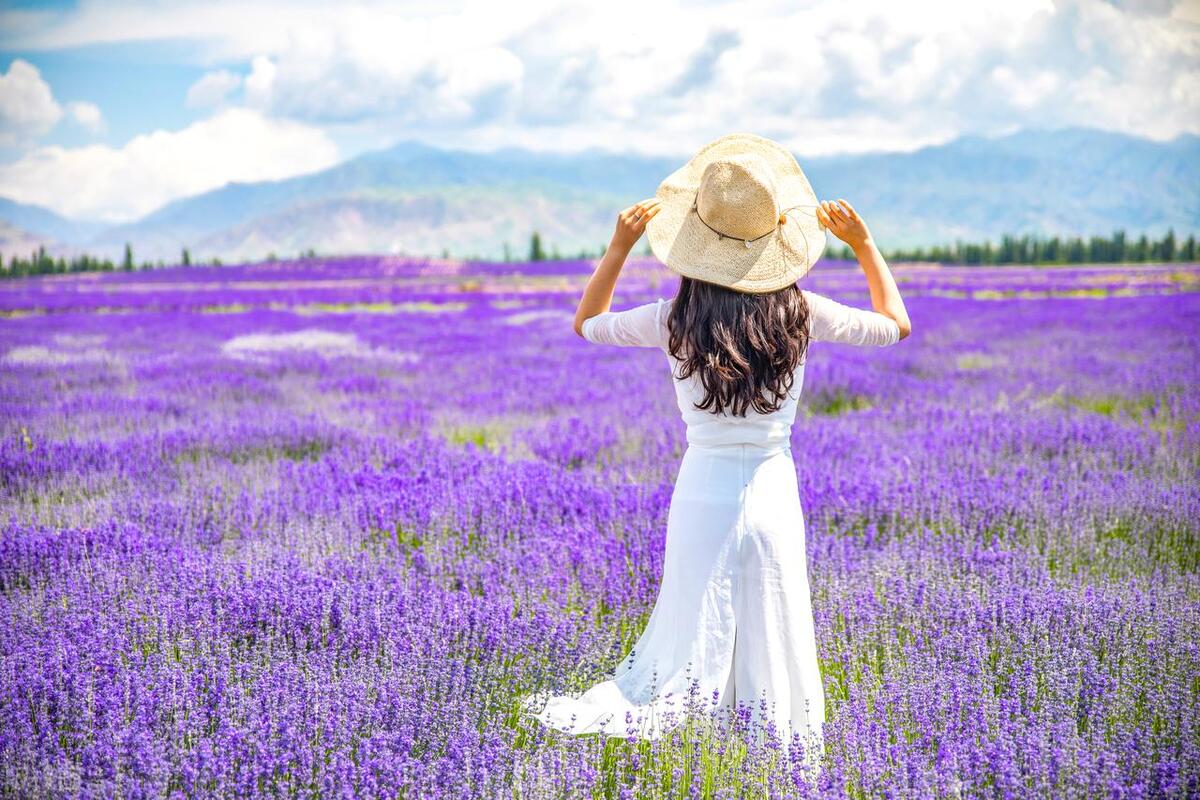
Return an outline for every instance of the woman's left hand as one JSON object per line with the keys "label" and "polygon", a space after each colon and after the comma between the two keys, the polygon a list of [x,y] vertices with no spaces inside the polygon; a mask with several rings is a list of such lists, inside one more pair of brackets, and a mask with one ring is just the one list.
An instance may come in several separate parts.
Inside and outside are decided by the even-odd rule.
{"label": "woman's left hand", "polygon": [[627,252],[632,250],[637,241],[643,233],[648,222],[657,214],[661,207],[661,202],[656,198],[649,198],[627,208],[620,212],[610,246],[623,249]]}

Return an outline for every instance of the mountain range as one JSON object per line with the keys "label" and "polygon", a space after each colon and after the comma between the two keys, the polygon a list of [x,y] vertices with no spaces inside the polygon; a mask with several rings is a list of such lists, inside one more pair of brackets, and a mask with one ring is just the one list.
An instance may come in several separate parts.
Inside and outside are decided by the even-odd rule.
{"label": "mountain range", "polygon": [[[323,171],[276,181],[230,184],[196,196],[176,200],[135,221],[118,225],[66,219],[49,210],[0,198],[0,253],[25,252],[42,243],[53,252],[117,256],[129,241],[138,260],[176,260],[185,246],[198,259],[249,260],[313,249],[320,253],[397,253],[485,257],[526,256],[531,232],[538,231],[547,249],[569,255],[606,244],[619,209],[654,193],[660,180],[687,160],[589,150],[571,154],[550,154],[510,148],[486,153],[444,149],[406,140],[386,150],[364,154]],[[1007,233],[1069,236],[1106,235],[1118,229],[1134,234],[1188,233],[1200,230],[1200,136],[1182,135],[1166,142],[1089,129],[1027,130],[999,137],[970,136],[913,151],[800,158],[802,167],[820,198],[850,198],[885,248],[992,239]]]}

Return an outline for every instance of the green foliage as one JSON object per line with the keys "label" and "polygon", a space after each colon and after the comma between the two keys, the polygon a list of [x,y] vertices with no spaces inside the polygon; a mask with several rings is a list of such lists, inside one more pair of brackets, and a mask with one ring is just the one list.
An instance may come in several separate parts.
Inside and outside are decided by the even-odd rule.
{"label": "green foliage", "polygon": [[[1109,237],[1093,236],[1087,239],[1076,237],[1071,238],[1004,235],[998,245],[991,242],[975,243],[957,242],[951,246],[891,250],[886,253],[887,258],[899,261],[925,261],[971,265],[1122,263],[1193,261],[1196,256],[1195,235],[1190,235],[1180,246],[1172,229],[1160,239],[1152,240],[1143,234],[1135,241],[1129,239],[1124,231],[1116,231]],[[854,259],[848,247],[842,247],[839,251],[832,251],[831,255],[847,259]]]}
{"label": "green foliage", "polygon": [[317,461],[332,448],[330,443],[314,439],[302,439],[297,441],[257,443],[224,450],[202,447],[188,448],[179,453],[175,458],[175,463],[199,463],[215,458],[227,460],[233,464],[248,464],[256,462],[277,462],[285,460],[294,462]]}
{"label": "green foliage", "polygon": [[[1001,265],[1016,264],[1049,265],[1093,263],[1195,262],[1197,258],[1195,234],[1180,242],[1172,229],[1160,239],[1152,240],[1143,234],[1134,241],[1123,231],[1115,231],[1111,237],[1070,238],[1004,235],[999,244],[956,242],[952,245],[886,250],[884,256],[893,261],[923,261],[972,265]],[[126,242],[121,263],[84,254],[65,259],[50,257],[43,246],[26,258],[12,255],[6,265],[0,262],[0,277],[21,277],[31,275],[146,269],[164,266],[161,262],[136,264],[131,245]],[[548,251],[538,231],[531,234],[528,260],[533,262],[563,258],[555,245]],[[829,258],[854,260],[854,254],[848,246],[838,245],[827,248]],[[606,249],[602,244],[595,254],[583,248],[573,257],[583,259],[602,256]],[[180,263],[186,267],[195,263],[188,249],[183,248]],[[316,250],[309,248],[298,255],[303,259],[317,258]],[[504,261],[512,260],[511,247],[504,243]],[[647,257],[652,254],[646,242],[640,252]],[[279,257],[271,252],[265,260],[273,263]],[[221,266],[221,260],[212,258],[211,266]],[[449,249],[443,249],[442,258],[450,258]]]}
{"label": "green foliage", "polygon": [[494,443],[491,437],[492,433],[487,427],[479,426],[462,425],[451,429],[447,433],[447,440],[453,444],[460,445],[470,443],[481,449],[492,449]]}
{"label": "green foliage", "polygon": [[535,231],[531,234],[529,257],[529,261],[534,262],[546,260],[546,254],[543,248],[542,241],[539,232]]}
{"label": "green foliage", "polygon": [[833,391],[821,391],[812,393],[802,403],[802,407],[810,414],[834,416],[854,411],[869,409],[872,405],[869,398],[861,395],[849,393],[840,388]]}

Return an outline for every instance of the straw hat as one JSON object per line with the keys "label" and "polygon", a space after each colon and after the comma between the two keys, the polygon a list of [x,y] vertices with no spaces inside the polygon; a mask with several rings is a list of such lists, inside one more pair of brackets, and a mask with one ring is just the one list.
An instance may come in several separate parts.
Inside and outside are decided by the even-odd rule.
{"label": "straw hat", "polygon": [[745,132],[725,135],[700,149],[689,162],[662,181],[655,196],[662,202],[659,212],[647,223],[647,238],[654,255],[678,274],[748,293],[765,293],[788,286],[808,272],[825,247],[824,232],[814,213],[819,201],[791,152],[774,141]]}

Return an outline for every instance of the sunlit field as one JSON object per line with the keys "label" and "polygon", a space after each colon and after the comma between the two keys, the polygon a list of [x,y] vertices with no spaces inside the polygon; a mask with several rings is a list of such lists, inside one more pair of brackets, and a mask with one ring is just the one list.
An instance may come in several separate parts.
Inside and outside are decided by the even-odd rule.
{"label": "sunlit field", "polygon": [[[570,330],[590,262],[498,264],[349,259],[5,281],[0,291],[0,796],[782,797],[1198,797],[1200,781],[1200,267],[994,268],[900,265],[895,269],[915,326],[913,336],[891,349],[812,344],[793,445],[806,520],[816,630],[828,702],[825,757],[818,775],[733,721],[700,718],[661,742],[562,736],[519,714],[519,696],[532,691],[579,692],[608,675],[641,632],[657,594],[669,498],[685,442],[663,353],[592,345]],[[618,284],[615,309],[673,295],[678,280],[652,261],[633,261]],[[863,276],[853,265],[823,261],[801,284],[846,303],[868,306]]]}

